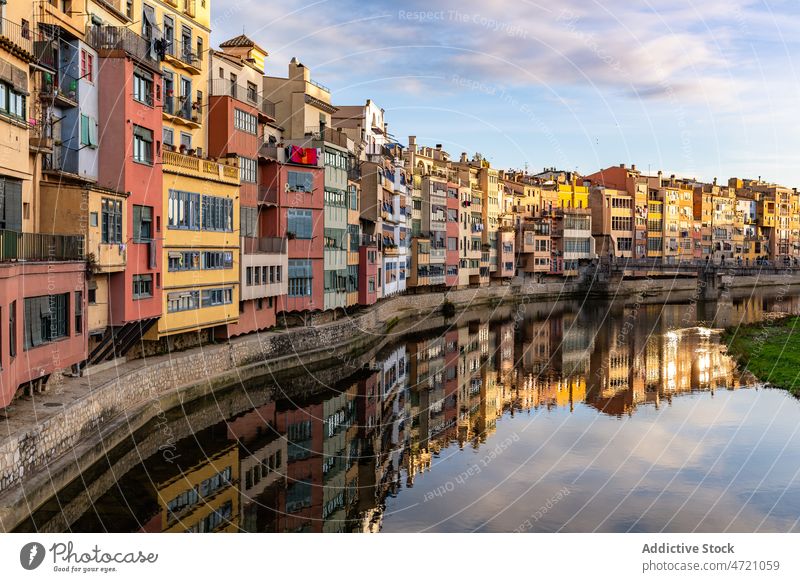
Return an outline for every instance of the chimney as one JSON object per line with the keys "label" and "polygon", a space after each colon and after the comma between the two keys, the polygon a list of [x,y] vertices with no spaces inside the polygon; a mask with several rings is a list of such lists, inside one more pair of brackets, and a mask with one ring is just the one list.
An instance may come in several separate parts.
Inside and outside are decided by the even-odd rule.
{"label": "chimney", "polygon": [[619,168],[624,169],[626,168],[626,165],[624,163],[620,163],[622,164],[619,164]]}
{"label": "chimney", "polygon": [[442,148],[442,144],[436,144],[436,146],[435,146],[437,150],[441,150]]}
{"label": "chimney", "polygon": [[631,166],[631,170],[634,171],[636,171],[636,164],[632,164]]}
{"label": "chimney", "polygon": [[408,138],[409,148],[414,148],[416,145],[416,136],[409,136]]}
{"label": "chimney", "polygon": [[713,181],[713,185],[716,186],[717,184],[717,177],[714,177]]}
{"label": "chimney", "polygon": [[462,152],[461,154],[460,161],[462,163],[467,163],[468,161],[468,157],[466,152]]}
{"label": "chimney", "polygon": [[660,170],[659,169],[657,176],[658,174],[658,185],[660,188],[663,184],[662,180],[663,176],[663,172]]}

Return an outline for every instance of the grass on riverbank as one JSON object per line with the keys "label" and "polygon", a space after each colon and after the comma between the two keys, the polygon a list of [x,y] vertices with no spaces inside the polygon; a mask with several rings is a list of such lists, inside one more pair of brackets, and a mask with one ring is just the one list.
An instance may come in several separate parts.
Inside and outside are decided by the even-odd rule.
{"label": "grass on riverbank", "polygon": [[738,360],[739,365],[763,381],[780,388],[788,390],[796,396],[800,396],[800,317],[788,317],[780,319],[763,321],[759,323],[728,328],[721,337],[728,346],[729,353]]}

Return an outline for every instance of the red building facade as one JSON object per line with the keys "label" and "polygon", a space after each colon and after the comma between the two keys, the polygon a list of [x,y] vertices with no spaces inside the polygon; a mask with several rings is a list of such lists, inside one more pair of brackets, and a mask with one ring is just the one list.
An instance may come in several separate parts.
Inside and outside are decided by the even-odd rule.
{"label": "red building facade", "polygon": [[[36,262],[27,257],[25,263],[13,262],[0,263],[0,408],[8,406],[19,390],[30,391],[41,390],[43,382],[47,381],[49,391],[55,389],[50,377],[52,373],[82,362],[87,358],[86,322],[85,263],[76,254],[75,261],[53,262],[46,261]],[[48,236],[5,232],[2,236]],[[82,244],[74,237],[76,253]]]}
{"label": "red building facade", "polygon": [[[123,243],[126,255],[126,267],[122,272],[109,273],[109,322],[112,327],[138,326],[141,334],[161,316],[162,303],[161,268],[163,216],[162,175],[160,160],[163,97],[160,72],[157,61],[135,57],[133,52],[122,50],[104,50],[100,49],[99,83],[105,87],[116,87],[116,91],[99,91],[99,114],[101,128],[98,185],[128,194],[123,215],[127,223],[128,238]],[[134,297],[134,279],[150,281],[150,293]],[[149,153],[135,150],[135,144],[149,144]]]}
{"label": "red building facade", "polygon": [[323,259],[324,237],[324,173],[319,156],[289,156],[286,151],[279,148],[271,148],[273,152],[267,153],[259,167],[260,176],[259,203],[261,210],[259,214],[259,228],[267,237],[286,237],[288,255],[287,294],[278,299],[277,312],[297,312],[322,310],[324,303],[324,264]]}

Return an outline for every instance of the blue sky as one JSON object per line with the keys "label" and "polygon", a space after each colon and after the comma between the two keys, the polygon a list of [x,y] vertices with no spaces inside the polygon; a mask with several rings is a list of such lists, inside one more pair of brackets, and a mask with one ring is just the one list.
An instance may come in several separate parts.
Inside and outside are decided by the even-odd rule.
{"label": "blue sky", "polygon": [[519,0],[374,1],[332,0],[281,3],[263,0],[212,3],[213,44],[244,32],[270,52],[266,74],[286,75],[288,61],[294,56],[310,68],[315,79],[331,88],[335,105],[361,104],[369,97],[385,109],[390,131],[402,144],[413,134],[425,145],[440,143],[453,155],[478,151],[499,167],[539,169],[551,166],[588,173],[605,166],[622,163],[703,179],[758,176],[790,186],[800,186],[798,133],[800,93],[800,8],[796,1],[688,0],[562,0],[554,2]]}

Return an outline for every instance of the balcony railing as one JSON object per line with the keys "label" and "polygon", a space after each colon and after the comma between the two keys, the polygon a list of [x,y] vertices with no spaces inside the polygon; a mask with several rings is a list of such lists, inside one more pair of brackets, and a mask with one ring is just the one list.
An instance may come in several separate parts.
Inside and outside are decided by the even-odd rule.
{"label": "balcony railing", "polygon": [[188,155],[179,152],[164,150],[162,153],[162,166],[165,171],[180,171],[195,174],[200,174],[204,177],[211,179],[224,179],[224,181],[239,180],[239,168],[234,165],[230,165],[218,162],[211,159]]}
{"label": "balcony railing", "polygon": [[84,237],[79,235],[64,235],[37,233],[23,233],[5,230],[0,230],[0,261],[53,261],[84,260]]}
{"label": "balcony railing", "polygon": [[318,126],[310,126],[305,128],[305,136],[315,140],[321,140],[344,148],[348,148],[348,138],[346,133],[342,131],[328,127],[324,127],[324,131]]}
{"label": "balcony railing", "polygon": [[242,250],[243,254],[286,254],[287,250],[287,238],[283,237],[242,237]]}
{"label": "balcony railing", "polygon": [[164,99],[163,111],[168,114],[176,116],[195,123],[200,123],[201,104],[193,102],[187,97],[166,96]]}
{"label": "balcony railing", "polygon": [[183,63],[193,68],[197,69],[201,69],[201,59],[189,43],[180,43],[174,56]]}
{"label": "balcony railing", "polygon": [[33,47],[33,37],[29,26],[24,27],[19,24],[10,21],[4,18],[0,18],[0,45],[5,47],[13,51],[15,48],[22,52],[27,56],[32,57],[34,52]]}
{"label": "balcony railing", "polygon": [[123,52],[141,62],[158,67],[158,61],[149,41],[127,28],[107,25],[91,26],[87,38],[87,43],[102,56],[108,56],[108,53]]}

